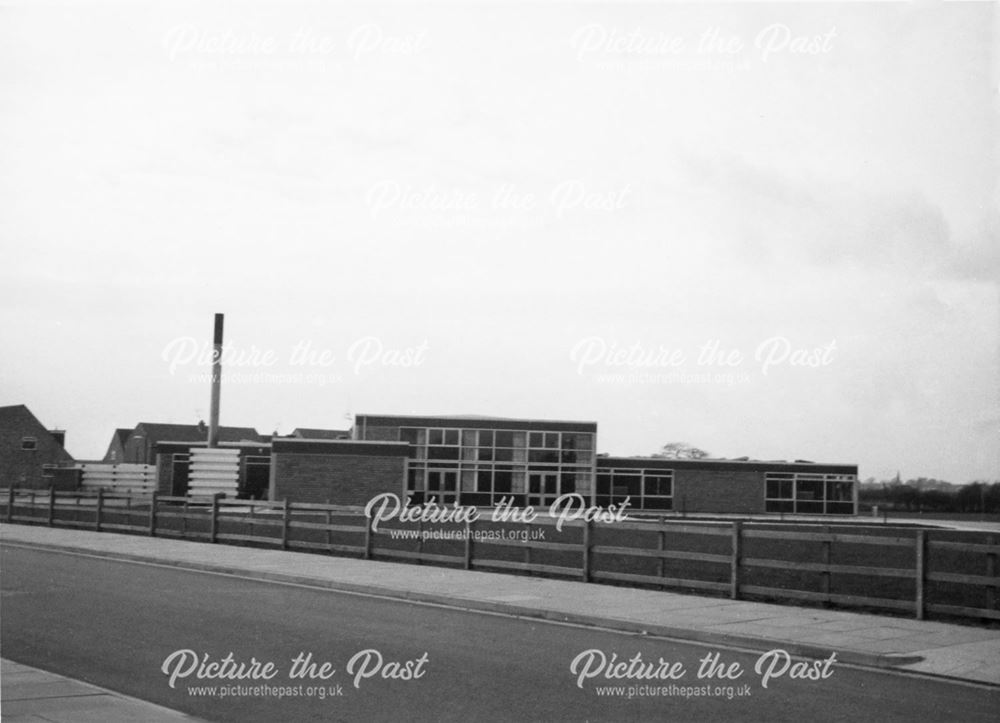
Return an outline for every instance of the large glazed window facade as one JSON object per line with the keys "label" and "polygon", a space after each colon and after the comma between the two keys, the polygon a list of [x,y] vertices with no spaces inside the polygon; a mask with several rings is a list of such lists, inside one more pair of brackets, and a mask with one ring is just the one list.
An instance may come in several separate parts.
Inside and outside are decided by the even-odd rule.
{"label": "large glazed window facade", "polygon": [[673,510],[673,471],[660,469],[603,468],[597,472],[595,504],[603,507],[613,504],[619,505],[629,499],[630,509]]}
{"label": "large glazed window facade", "polygon": [[543,431],[422,427],[400,427],[398,440],[412,444],[413,454],[408,466],[407,493],[416,504],[433,498],[440,503],[458,502],[465,505],[495,506],[504,498],[512,498],[517,505],[547,506],[563,494],[578,492],[588,497],[592,479],[594,459],[594,434],[585,432]]}
{"label": "large glazed window facade", "polygon": [[765,474],[765,511],[770,512],[782,512],[812,514],[855,514],[854,493],[857,476],[813,473],[769,472]]}

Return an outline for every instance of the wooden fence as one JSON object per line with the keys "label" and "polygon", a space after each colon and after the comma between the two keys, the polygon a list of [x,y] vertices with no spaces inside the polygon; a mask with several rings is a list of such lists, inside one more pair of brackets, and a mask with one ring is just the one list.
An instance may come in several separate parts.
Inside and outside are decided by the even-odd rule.
{"label": "wooden fence", "polygon": [[372,530],[361,508],[319,504],[233,500],[218,496],[197,498],[94,492],[29,491],[12,488],[0,491],[0,519],[13,523],[28,523],[310,551],[486,570],[498,570],[627,585],[708,592],[736,599],[791,600],[911,614],[921,620],[930,614],[999,621],[997,558],[1000,546],[994,534],[894,527],[841,526],[742,522],[691,523],[668,520],[633,520],[611,523],[567,522],[559,532],[555,520],[543,515],[530,523],[479,522],[449,525],[399,524]]}

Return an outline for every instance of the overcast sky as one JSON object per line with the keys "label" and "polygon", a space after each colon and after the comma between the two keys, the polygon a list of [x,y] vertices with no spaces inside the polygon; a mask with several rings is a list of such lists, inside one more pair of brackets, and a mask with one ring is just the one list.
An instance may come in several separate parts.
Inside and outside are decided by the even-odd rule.
{"label": "overcast sky", "polygon": [[78,458],[101,457],[114,429],[146,421],[193,423],[209,416],[203,347],[211,343],[212,313],[225,312],[228,353],[221,422],[287,433],[295,427],[347,427],[351,413],[472,414],[598,421],[600,452],[650,454],[665,442],[685,440],[722,457],[857,462],[863,477],[932,476],[958,483],[1000,476],[1000,215],[997,208],[997,17],[994,3],[869,4],[323,3],[4,3],[0,4],[0,404],[27,404],[46,426],[66,428],[68,450]]}

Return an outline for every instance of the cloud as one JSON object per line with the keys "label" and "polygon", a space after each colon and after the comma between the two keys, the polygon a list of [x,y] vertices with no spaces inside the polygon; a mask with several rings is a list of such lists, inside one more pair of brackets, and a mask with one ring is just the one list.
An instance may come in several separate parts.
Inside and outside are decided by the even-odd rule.
{"label": "cloud", "polygon": [[690,183],[687,192],[696,208],[728,238],[732,251],[763,264],[786,260],[817,267],[834,269],[855,266],[879,272],[925,279],[946,278],[989,279],[1000,273],[1000,227],[995,210],[983,215],[978,236],[963,243],[954,239],[942,209],[914,187],[886,190],[878,193],[800,171],[796,174],[757,164],[735,154],[699,155],[687,151],[679,153],[679,165]]}

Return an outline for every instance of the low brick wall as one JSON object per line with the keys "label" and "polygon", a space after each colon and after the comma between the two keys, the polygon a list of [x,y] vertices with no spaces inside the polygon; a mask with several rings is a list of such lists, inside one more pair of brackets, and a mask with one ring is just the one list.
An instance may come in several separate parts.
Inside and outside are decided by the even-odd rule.
{"label": "low brick wall", "polygon": [[364,505],[373,497],[386,491],[402,496],[405,492],[406,464],[408,445],[396,443],[382,444],[362,443],[347,441],[302,441],[282,440],[275,442],[272,451],[272,499],[343,505]]}

